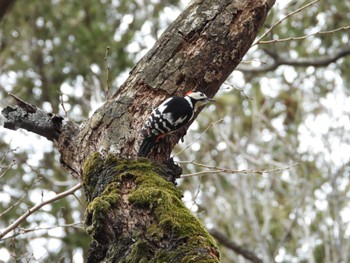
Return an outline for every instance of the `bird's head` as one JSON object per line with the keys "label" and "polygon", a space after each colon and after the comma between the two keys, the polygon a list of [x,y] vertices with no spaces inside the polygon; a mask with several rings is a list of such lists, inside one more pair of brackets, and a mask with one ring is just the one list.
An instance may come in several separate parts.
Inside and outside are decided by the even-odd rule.
{"label": "bird's head", "polygon": [[188,97],[191,101],[193,104],[195,108],[196,111],[198,107],[208,104],[210,102],[215,102],[215,100],[211,98],[208,98],[204,93],[197,91],[190,91],[185,94],[185,97]]}

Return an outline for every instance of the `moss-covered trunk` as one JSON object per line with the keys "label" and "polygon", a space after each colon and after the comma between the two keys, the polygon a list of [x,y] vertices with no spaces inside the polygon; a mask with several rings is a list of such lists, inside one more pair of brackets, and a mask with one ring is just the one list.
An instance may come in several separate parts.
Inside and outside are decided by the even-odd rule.
{"label": "moss-covered trunk", "polygon": [[175,185],[164,178],[175,177],[171,175],[160,166],[145,159],[135,160],[119,159],[113,155],[108,155],[105,159],[98,154],[94,154],[86,163],[84,170],[84,187],[88,204],[86,211],[86,231],[94,240],[91,246],[89,255],[88,262],[168,262],[219,262],[219,254],[214,242],[203,226],[181,202],[182,193]]}

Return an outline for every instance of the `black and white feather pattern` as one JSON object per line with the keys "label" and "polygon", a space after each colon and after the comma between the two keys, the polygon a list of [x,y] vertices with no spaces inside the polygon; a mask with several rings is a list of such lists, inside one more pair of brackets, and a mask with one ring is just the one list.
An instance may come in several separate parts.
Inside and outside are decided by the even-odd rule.
{"label": "black and white feather pattern", "polygon": [[174,96],[166,100],[153,110],[141,131],[144,138],[139,149],[138,156],[142,157],[146,157],[149,153],[156,145],[161,137],[165,135],[173,132],[185,126],[192,118],[198,107],[204,105],[213,100],[208,98],[206,95],[201,92],[188,92],[185,97]]}

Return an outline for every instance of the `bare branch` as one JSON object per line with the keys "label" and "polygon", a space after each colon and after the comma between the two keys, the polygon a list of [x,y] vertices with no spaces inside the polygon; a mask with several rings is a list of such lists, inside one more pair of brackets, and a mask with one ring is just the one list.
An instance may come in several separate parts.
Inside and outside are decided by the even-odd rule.
{"label": "bare branch", "polygon": [[335,62],[339,59],[348,55],[350,55],[350,47],[348,47],[337,51],[333,53],[333,55],[328,56],[324,56],[316,58],[300,58],[295,60],[287,58],[279,58],[279,63],[281,64],[295,66],[301,66],[305,67],[309,66],[320,67],[326,66],[331,63]]}
{"label": "bare branch", "polygon": [[332,34],[343,30],[349,30],[350,28],[350,26],[345,26],[343,27],[337,28],[332,30],[324,31],[320,31],[306,35],[302,36],[295,37],[291,37],[280,39],[275,39],[264,41],[260,41],[259,44],[267,44],[284,42],[289,41],[298,40],[302,40],[307,38],[311,36],[320,35]]}
{"label": "bare branch", "polygon": [[6,228],[1,231],[0,232],[0,239],[1,239],[7,234],[14,229],[19,226],[21,222],[22,222],[28,217],[36,211],[40,209],[42,207],[46,205],[54,202],[62,198],[74,193],[74,192],[82,187],[82,183],[81,182],[76,185],[70,189],[61,193],[57,194],[56,196],[45,201],[31,208],[21,216],[15,221]]}
{"label": "bare branch", "polygon": [[60,131],[62,124],[63,117],[46,112],[37,107],[22,100],[13,94],[8,94],[16,100],[17,106],[13,107],[8,106],[1,111],[2,114],[5,118],[4,123],[4,127],[13,130],[17,130],[18,128],[22,128],[47,138],[49,140],[53,141],[59,137]]}
{"label": "bare branch", "polygon": [[177,156],[186,150],[190,147],[201,138],[202,135],[207,132],[210,128],[223,120],[222,118],[218,120],[209,124],[209,126],[200,134],[198,138],[193,141],[182,150],[179,152],[173,155],[176,156]]}
{"label": "bare branch", "polygon": [[260,41],[268,35],[274,28],[280,24],[285,20],[295,14],[298,13],[312,5],[318,2],[319,2],[319,0],[315,0],[310,3],[307,4],[292,12],[286,16],[279,20],[268,29],[258,40],[256,40],[252,46],[259,44],[260,44]]}
{"label": "bare branch", "polygon": [[109,92],[110,88],[109,81],[109,74],[110,68],[108,64],[108,56],[110,49],[110,48],[108,45],[106,48],[104,60],[105,65],[106,69],[106,79],[105,96],[106,101],[109,97]]}
{"label": "bare branch", "polygon": [[[23,199],[27,196],[27,193],[24,193],[16,202],[12,204],[8,207],[2,212],[0,214],[0,218],[4,215],[10,211],[19,204],[20,204]],[[31,189],[35,186],[38,181],[38,179],[35,179],[31,185],[30,185],[29,189]],[[8,169],[6,169],[5,173],[16,163],[14,159],[9,166]],[[1,177],[3,175],[2,173]]]}
{"label": "bare branch", "polygon": [[285,65],[299,67],[306,67],[310,66],[317,67],[324,67],[339,60],[339,59],[350,55],[350,47],[346,47],[334,52],[330,55],[321,56],[317,57],[301,58],[293,59],[282,57],[277,54],[270,51],[268,52],[270,56],[274,59],[274,62],[270,64],[258,67],[246,66],[241,64],[235,69],[242,72],[257,73],[262,73],[274,70],[281,65]]}
{"label": "bare branch", "polygon": [[4,168],[4,171],[1,170],[0,177],[1,178],[14,166],[16,162],[14,161],[16,160],[12,160],[12,162]]}
{"label": "bare branch", "polygon": [[271,173],[286,170],[288,170],[299,165],[299,163],[296,163],[290,166],[279,168],[270,169],[262,170],[251,169],[237,170],[226,168],[217,167],[199,163],[192,161],[176,161],[177,163],[188,164],[192,164],[201,167],[206,168],[211,170],[207,171],[203,171],[195,173],[187,174],[181,176],[181,178],[185,178],[190,177],[206,174],[220,173],[237,174],[237,173],[244,174],[251,174],[249,173],[258,174]]}
{"label": "bare branch", "polygon": [[208,231],[213,237],[219,241],[219,243],[235,252],[236,253],[251,261],[251,262],[258,263],[263,263],[262,259],[261,259],[252,251],[239,245],[233,241],[229,239],[228,238],[227,236],[215,229],[212,229]]}
{"label": "bare branch", "polygon": [[238,88],[234,86],[234,85],[227,82],[223,83],[227,85],[231,88],[233,88],[233,89],[238,91],[242,93],[245,98],[253,101],[254,99],[253,97],[249,96],[245,93],[244,88]]}
{"label": "bare branch", "polygon": [[79,130],[79,128],[77,124],[60,116],[49,113],[37,107],[22,100],[13,94],[8,94],[15,99],[17,106],[14,107],[8,106],[1,111],[4,118],[1,119],[3,122],[4,127],[13,130],[21,128],[37,134],[58,143],[54,145],[57,146],[61,154],[61,163],[65,168],[71,172],[74,177],[78,177],[80,174],[80,169],[77,160],[77,151],[81,152],[80,150],[74,151],[78,148],[75,136]]}
{"label": "bare branch", "polygon": [[64,105],[63,96],[62,92],[60,92],[60,104],[65,114],[65,117],[69,116],[68,115],[67,110],[66,110]]}
{"label": "bare branch", "polygon": [[25,194],[21,196],[16,202],[11,205],[6,209],[2,212],[0,214],[0,218],[5,214],[9,212],[10,210],[16,206],[23,200],[26,195]]}
{"label": "bare branch", "polygon": [[38,227],[26,229],[21,228],[20,231],[12,235],[7,237],[0,240],[0,242],[3,242],[7,240],[18,236],[24,234],[36,231],[43,230],[50,230],[56,228],[66,228],[70,227],[77,228],[83,228],[78,226],[80,225],[84,225],[82,221],[79,222],[77,222],[69,224],[58,225],[47,227]]}

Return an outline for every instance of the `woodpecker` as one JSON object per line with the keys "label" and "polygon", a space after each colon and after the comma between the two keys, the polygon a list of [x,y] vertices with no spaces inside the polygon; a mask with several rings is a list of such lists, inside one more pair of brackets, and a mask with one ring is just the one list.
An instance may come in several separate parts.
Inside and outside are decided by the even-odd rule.
{"label": "woodpecker", "polygon": [[194,114],[199,107],[205,105],[210,102],[215,102],[215,100],[207,97],[204,93],[196,91],[188,91],[184,97],[174,96],[167,99],[154,109],[142,128],[141,132],[144,138],[140,146],[138,154],[139,157],[146,157],[159,141],[163,137],[183,127],[193,118]]}

